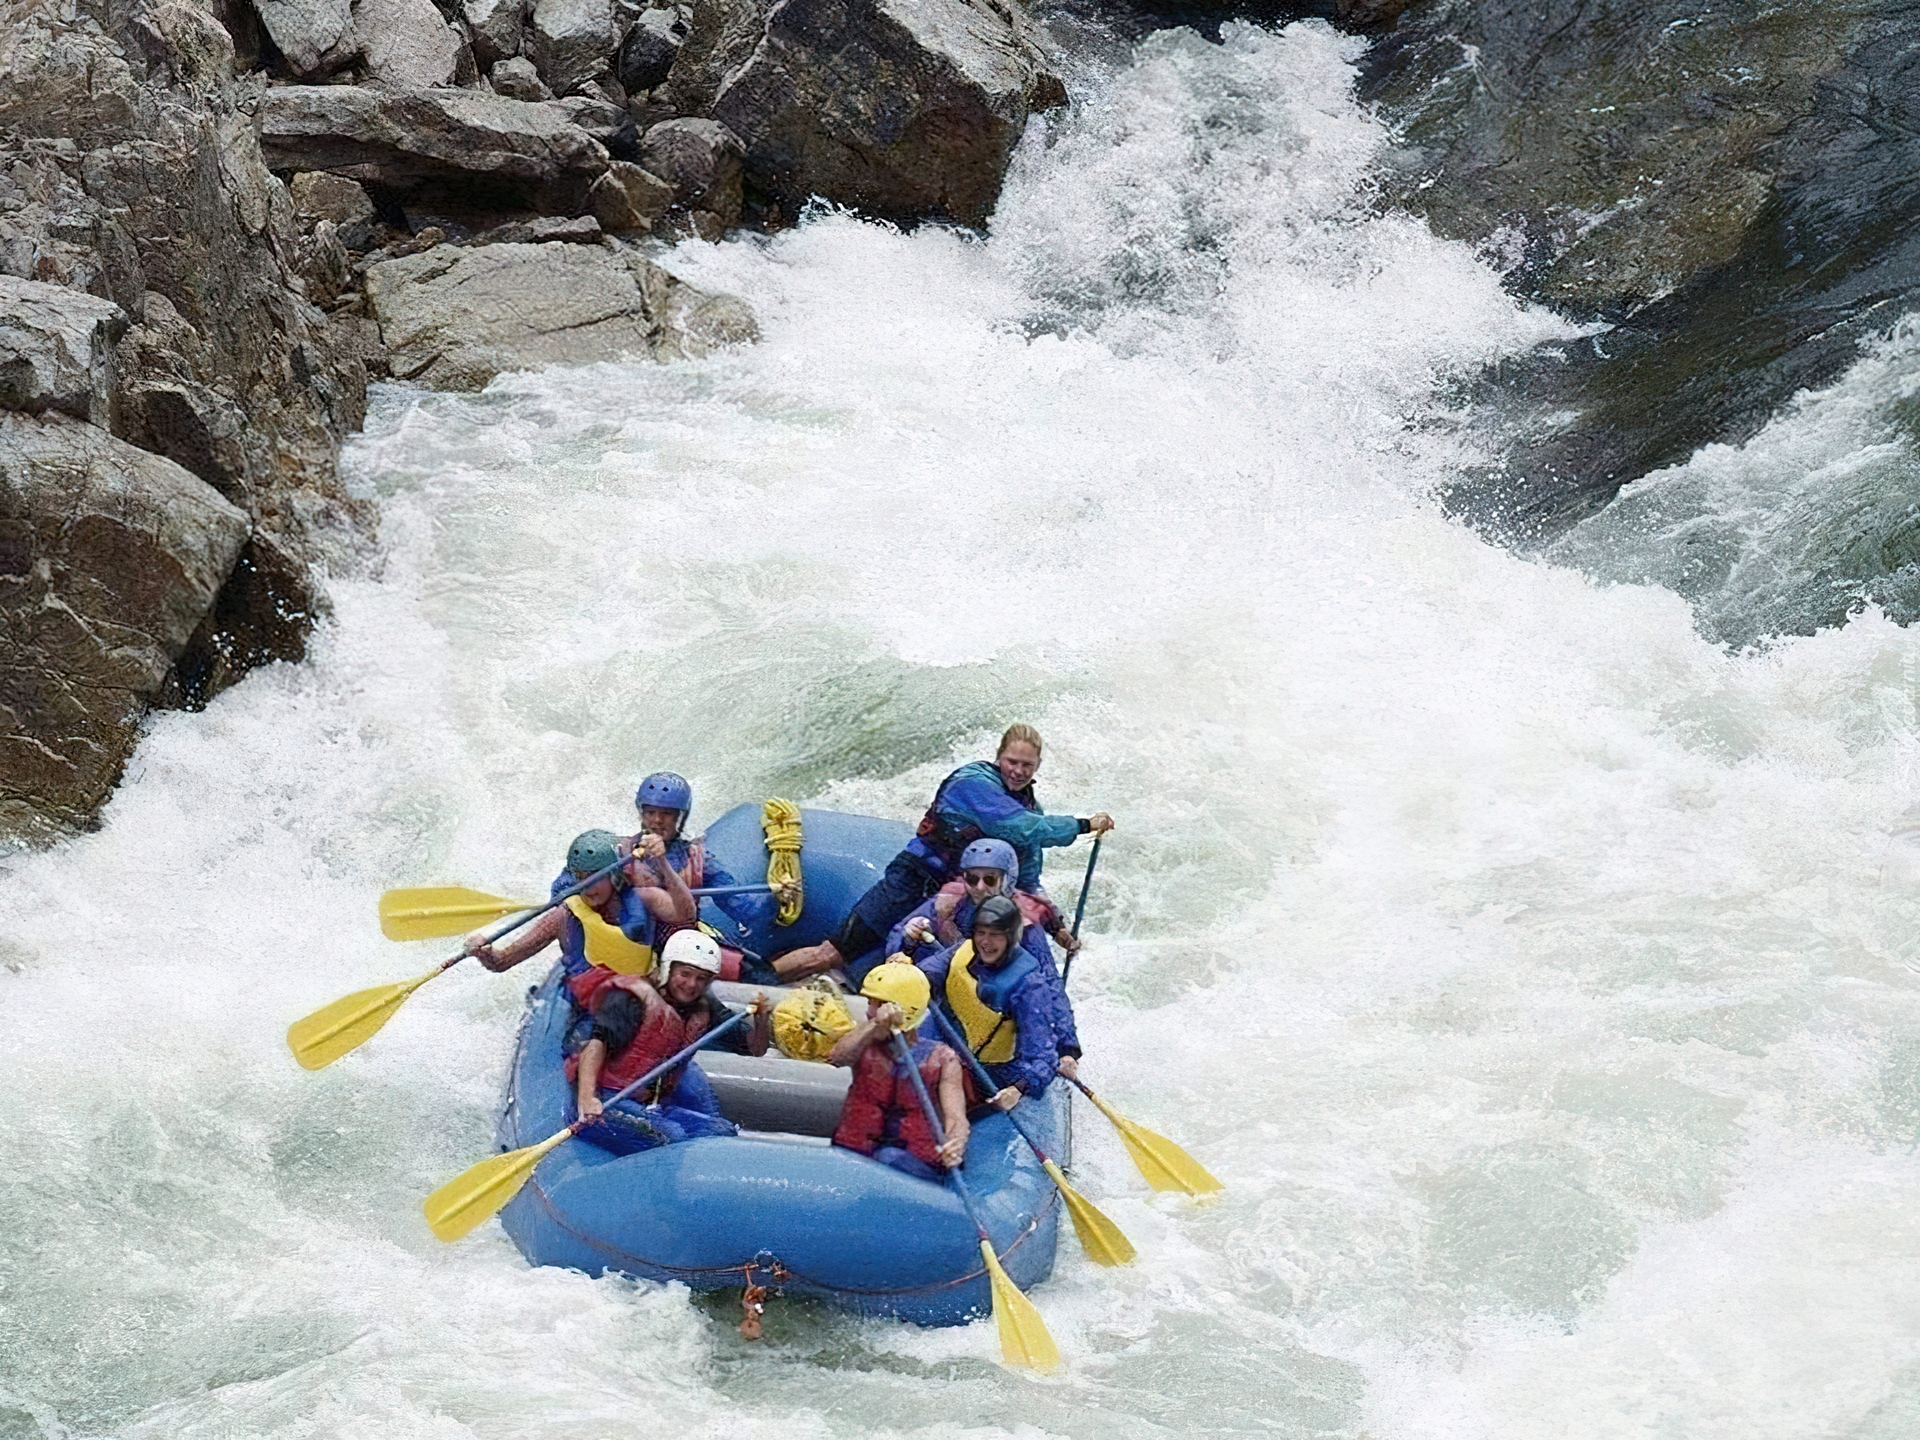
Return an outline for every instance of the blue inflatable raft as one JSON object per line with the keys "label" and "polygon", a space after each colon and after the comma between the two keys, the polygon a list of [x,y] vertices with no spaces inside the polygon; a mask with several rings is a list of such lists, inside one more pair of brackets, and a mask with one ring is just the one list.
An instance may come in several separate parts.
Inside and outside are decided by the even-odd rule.
{"label": "blue inflatable raft", "polygon": [[[895,1317],[926,1325],[957,1325],[991,1313],[990,1292],[972,1225],[952,1188],[913,1178],[829,1144],[849,1072],[770,1054],[764,1059],[705,1053],[700,1059],[725,1115],[743,1128],[739,1137],[695,1140],[620,1157],[579,1140],[554,1150],[501,1215],[502,1224],[530,1263],[685,1283],[698,1290],[765,1284],[864,1314]],[[1057,1191],[1005,1116],[989,1112],[972,1127],[964,1168],[975,1202],[1006,1271],[1023,1290],[1051,1274],[1061,1209]],[[802,916],[787,930],[766,921],[740,942],[767,956],[828,937],[908,837],[906,825],[827,811],[804,811],[802,864],[807,898]],[[503,1151],[538,1142],[570,1123],[576,1114],[561,1058],[572,1007],[556,969],[533,994],[514,1059],[497,1139]],[[767,860],[756,806],[742,805],[721,818],[707,833],[708,851],[743,883],[763,877]],[[1065,1086],[1057,1083],[1044,1098],[1022,1100],[1019,1114],[1055,1159],[1070,1162],[1070,1110]],[[715,984],[718,997],[741,1008],[756,987]],[[707,918],[730,938],[742,927],[711,912]]]}

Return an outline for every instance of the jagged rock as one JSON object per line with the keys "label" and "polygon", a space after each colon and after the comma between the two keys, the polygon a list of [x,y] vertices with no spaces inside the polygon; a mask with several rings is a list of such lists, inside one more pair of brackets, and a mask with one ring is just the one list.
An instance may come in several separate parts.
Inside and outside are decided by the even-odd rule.
{"label": "jagged rock", "polygon": [[742,67],[725,80],[711,113],[745,142],[747,181],[792,213],[814,195],[896,221],[940,216],[968,224],[984,223],[997,199],[1005,168],[1031,112],[1065,102],[1064,86],[1052,69],[1038,29],[1022,10],[994,0],[780,0],[768,17],[765,38]]}
{"label": "jagged rock", "polygon": [[534,63],[544,81],[556,94],[564,95],[612,66],[618,41],[613,0],[536,0],[523,51]]}
{"label": "jagged rock", "polygon": [[523,102],[543,102],[553,99],[552,92],[541,80],[532,62],[523,57],[514,57],[495,62],[489,78],[497,94]]}
{"label": "jagged rock", "polygon": [[186,0],[155,0],[136,12],[128,25],[128,37],[135,43],[146,65],[148,83],[188,91],[211,92],[230,84],[234,73],[235,45],[226,28],[216,17]]}
{"label": "jagged rock", "polygon": [[594,215],[605,230],[615,233],[634,230],[648,230],[673,202],[674,192],[671,186],[636,164],[617,160],[611,162],[608,172],[595,182],[589,193]]}
{"label": "jagged rock", "polygon": [[216,391],[188,379],[162,378],[141,380],[126,386],[116,398],[114,432],[141,448],[166,457],[214,487],[227,499],[245,503],[248,456],[244,439],[248,421],[239,406]]}
{"label": "jagged rock", "polygon": [[1914,135],[1920,132],[1920,58],[1913,0],[1789,0],[1761,9],[1659,0],[1599,8],[1574,0],[1421,0],[1361,60],[1358,96],[1380,107],[1399,138],[1380,177],[1390,201],[1421,215],[1438,234],[1475,243],[1499,258],[1514,293],[1613,326],[1602,341],[1500,376],[1503,404],[1523,394],[1543,422],[1502,427],[1525,437],[1484,482],[1457,488],[1451,503],[1506,534],[1545,539],[1608,502],[1622,484],[1683,459],[1707,442],[1742,443],[1795,393],[1836,379],[1920,288],[1920,187],[1914,184]]}
{"label": "jagged rock", "polygon": [[568,218],[536,217],[506,223],[475,237],[470,243],[475,246],[505,243],[540,244],[552,241],[598,245],[604,236],[599,221],[592,215]]}
{"label": "jagged rock", "polygon": [[49,824],[84,824],[107,797],[138,737],[138,719],[209,608],[249,536],[248,516],[180,467],[69,416],[0,414],[0,828],[42,834]]}
{"label": "jagged rock", "polygon": [[673,187],[674,203],[689,211],[711,212],[724,227],[738,224],[741,215],[743,144],[727,127],[713,120],[675,119],[649,127],[642,143],[642,164]]}
{"label": "jagged rock", "polygon": [[725,79],[749,60],[765,35],[767,20],[776,0],[694,0],[684,9],[688,27],[661,94],[669,115],[709,115]]}
{"label": "jagged rock", "polygon": [[690,27],[690,9],[654,7],[641,12],[620,45],[616,67],[617,78],[630,95],[653,89],[666,80],[687,38]]}
{"label": "jagged rock", "polygon": [[639,133],[631,116],[624,107],[593,95],[575,95],[551,102],[570,122],[601,143],[613,158],[637,162],[639,158]]}
{"label": "jagged rock", "polygon": [[262,26],[282,55],[292,76],[301,79],[319,79],[338,71],[359,58],[363,42],[354,27],[351,0],[253,0]]}
{"label": "jagged rock", "polygon": [[527,0],[465,0],[462,12],[467,24],[475,60],[481,70],[491,72],[498,62],[519,55],[527,13]]}
{"label": "jagged rock", "polygon": [[496,244],[474,249],[446,244],[427,254],[379,263],[367,269],[366,286],[394,374],[439,389],[478,390],[501,372],[558,363],[575,364],[632,357],[666,360],[701,357],[718,345],[751,339],[756,332],[750,310],[739,299],[697,291],[637,254],[612,248],[551,243],[539,245]]}
{"label": "jagged rock", "polygon": [[327,220],[339,227],[374,218],[376,208],[362,186],[353,180],[322,171],[296,173],[289,182],[289,191],[296,215],[305,227],[310,228],[316,221]]}
{"label": "jagged rock", "polygon": [[455,84],[464,71],[469,79],[475,74],[472,57],[461,34],[446,22],[430,0],[353,0],[353,27],[362,40],[368,82],[380,88],[403,91]]}
{"label": "jagged rock", "polygon": [[207,614],[187,641],[162,686],[157,703],[196,710],[251,669],[277,661],[297,662],[305,657],[307,637],[315,620],[330,610],[324,595],[315,588],[310,568],[265,535],[256,535],[241,551]]}
{"label": "jagged rock", "polygon": [[128,326],[128,318],[116,303],[62,287],[0,275],[0,408],[34,414],[53,409],[101,425],[106,424],[114,381],[112,347]]}
{"label": "jagged rock", "polygon": [[325,169],[363,181],[403,189],[428,179],[465,181],[517,192],[533,202],[558,191],[583,203],[587,187],[607,170],[608,152],[553,108],[475,91],[439,90],[384,94],[348,86],[286,87],[269,90],[260,111],[263,150],[271,167],[298,170]]}

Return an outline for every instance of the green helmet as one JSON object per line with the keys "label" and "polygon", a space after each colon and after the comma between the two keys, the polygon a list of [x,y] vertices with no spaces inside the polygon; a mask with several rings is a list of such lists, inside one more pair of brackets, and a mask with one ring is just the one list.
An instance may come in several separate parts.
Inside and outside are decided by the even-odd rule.
{"label": "green helmet", "polygon": [[568,871],[577,879],[583,879],[616,864],[619,858],[616,848],[617,837],[611,832],[601,828],[584,832],[575,838],[569,849],[566,863]]}

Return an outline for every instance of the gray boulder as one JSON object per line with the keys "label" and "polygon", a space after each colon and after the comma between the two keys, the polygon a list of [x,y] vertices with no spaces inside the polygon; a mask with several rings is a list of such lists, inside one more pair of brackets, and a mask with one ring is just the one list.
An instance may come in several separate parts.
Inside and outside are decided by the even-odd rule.
{"label": "gray boulder", "polygon": [[523,102],[543,102],[553,99],[552,92],[541,80],[532,62],[523,57],[512,57],[495,62],[490,73],[490,81],[496,94]]}
{"label": "gray boulder", "polygon": [[718,121],[686,118],[662,122],[648,128],[642,143],[642,164],[673,187],[675,203],[690,211],[711,213],[725,227],[739,223],[742,205],[742,167],[745,151],[741,140]]}
{"label": "gray boulder", "polygon": [[472,79],[475,74],[473,58],[462,35],[447,23],[430,0],[353,0],[353,27],[362,40],[368,83],[389,90],[409,90],[452,85],[462,78]]}
{"label": "gray boulder", "polygon": [[612,0],[536,0],[524,49],[549,87],[557,94],[565,95],[613,66],[619,39]]}
{"label": "gray boulder", "polygon": [[527,0],[465,0],[462,12],[467,24],[474,57],[481,71],[490,71],[499,61],[519,55],[527,14]]}
{"label": "gray boulder", "polygon": [[375,214],[375,207],[363,187],[353,180],[325,172],[304,172],[293,176],[289,182],[289,191],[296,216],[306,229],[322,219],[340,227],[372,219]]}
{"label": "gray boulder", "polygon": [[254,0],[255,9],[264,29],[280,51],[292,76],[302,79],[324,78],[358,59],[363,45],[354,25],[351,0]]}
{"label": "gray boulder", "polygon": [[598,245],[603,240],[603,232],[599,222],[593,215],[561,219],[553,217],[532,217],[499,225],[477,236],[469,243],[475,246],[506,243],[538,244],[553,241]]}
{"label": "gray boulder", "polygon": [[1039,30],[1021,9],[984,0],[780,0],[768,16],[765,36],[744,64],[724,80],[711,112],[746,144],[746,179],[792,213],[814,196],[893,220],[941,217],[976,226],[986,220],[998,196],[1006,166],[1031,112],[1065,102],[1064,86],[1051,67]]}
{"label": "gray boulder", "polygon": [[553,108],[473,91],[447,89],[385,94],[348,86],[270,88],[260,108],[261,143],[268,164],[276,170],[328,170],[355,179],[403,189],[424,180],[477,180],[524,189],[575,184],[581,193],[608,168],[607,151]]}
{"label": "gray boulder", "polygon": [[656,7],[641,11],[619,48],[615,74],[624,88],[631,96],[653,89],[666,81],[690,31],[691,9]]}
{"label": "gray boulder", "polygon": [[674,191],[668,183],[635,164],[617,160],[611,162],[607,173],[595,182],[589,192],[589,200],[598,223],[608,232],[647,231],[673,203]]}
{"label": "gray boulder", "polygon": [[103,426],[107,421],[113,385],[112,347],[128,327],[128,318],[117,304],[67,288],[0,275],[0,408],[36,414],[53,409]]}
{"label": "gray boulder", "polygon": [[699,358],[721,344],[750,340],[757,334],[750,310],[739,299],[697,291],[630,250],[558,243],[497,244],[475,249],[452,245],[368,267],[365,284],[395,375],[438,389],[478,390],[501,372],[542,366],[635,358],[662,360]]}
{"label": "gray boulder", "polygon": [[108,796],[138,737],[138,719],[162,686],[232,570],[249,534],[248,516],[185,470],[70,416],[0,414],[0,829],[31,835],[86,822]]}

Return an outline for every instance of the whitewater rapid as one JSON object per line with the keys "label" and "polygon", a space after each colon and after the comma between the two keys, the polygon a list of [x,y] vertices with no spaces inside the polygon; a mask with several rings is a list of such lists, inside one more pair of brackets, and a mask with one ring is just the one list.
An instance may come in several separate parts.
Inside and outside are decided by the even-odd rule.
{"label": "whitewater rapid", "polygon": [[[379,571],[341,577],[307,663],[261,670],[200,713],[156,716],[98,833],[5,864],[1,894],[0,1435],[509,1437],[1271,1435],[1384,1439],[1906,1440],[1920,1422],[1920,955],[1917,636],[1871,609],[1817,635],[1730,652],[1675,591],[1512,555],[1443,518],[1430,496],[1483,456],[1454,383],[1570,329],[1509,299],[1488,262],[1373,204],[1369,177],[1392,136],[1349,97],[1355,42],[1306,26],[1157,35],[1112,69],[1087,60],[1076,109],[1031,131],[987,240],[819,214],[776,238],[678,247],[677,272],[753,302],[762,341],[696,365],[595,367],[505,378],[479,397],[384,390],[345,463],[384,511]],[[417,1209],[430,1188],[484,1153],[527,982],[461,969],[421,991],[370,1046],[322,1073],[297,1071],[281,1042],[288,1022],[341,992],[422,971],[444,947],[388,945],[373,922],[383,887],[440,880],[531,892],[580,828],[627,823],[636,778],[666,766],[694,779],[697,821],[766,795],[905,818],[1013,718],[1043,729],[1048,807],[1116,814],[1074,979],[1090,1077],[1125,1111],[1186,1143],[1228,1186],[1212,1205],[1149,1194],[1095,1115],[1079,1112],[1077,1174],[1142,1252],[1125,1272],[1091,1267],[1069,1237],[1037,1301],[1069,1362],[1041,1381],[998,1368],[989,1326],[926,1331],[775,1301],[760,1345],[739,1340],[731,1301],[526,1267],[496,1226],[442,1247]],[[1080,849],[1049,857],[1055,893],[1075,893]]]}

